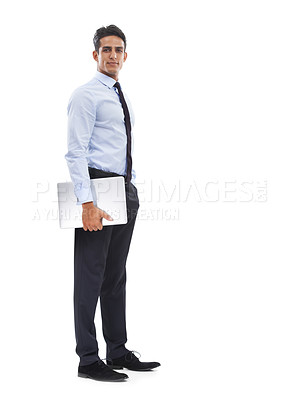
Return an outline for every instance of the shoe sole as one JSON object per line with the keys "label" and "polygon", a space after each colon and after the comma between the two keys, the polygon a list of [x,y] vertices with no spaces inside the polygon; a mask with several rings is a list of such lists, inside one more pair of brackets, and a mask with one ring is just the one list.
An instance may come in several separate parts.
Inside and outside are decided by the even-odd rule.
{"label": "shoe sole", "polygon": [[108,379],[102,378],[104,379],[99,378],[97,379],[93,377],[90,376],[90,375],[82,373],[78,373],[78,377],[85,378],[87,378],[92,379],[97,381],[114,382],[119,382],[124,381],[128,379],[128,377],[122,377],[118,378],[111,380],[113,379]]}
{"label": "shoe sole", "polygon": [[150,371],[157,367],[141,369],[135,369],[127,367],[125,367],[117,365],[110,365],[106,364],[112,369],[121,370],[125,368],[129,370],[136,371]]}

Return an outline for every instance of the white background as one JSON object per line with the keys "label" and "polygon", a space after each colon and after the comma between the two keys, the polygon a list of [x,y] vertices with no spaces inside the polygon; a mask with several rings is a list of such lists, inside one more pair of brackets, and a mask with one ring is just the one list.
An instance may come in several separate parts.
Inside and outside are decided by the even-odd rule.
{"label": "white background", "polygon": [[[0,291],[1,301],[1,387],[6,399],[100,398],[148,399],[178,396],[208,400],[299,399],[300,326],[299,321],[299,149],[299,10],[297,1],[112,1],[28,1],[7,2],[1,6],[1,145],[2,252]],[[94,76],[96,65],[92,58],[92,38],[97,27],[113,23],[126,33],[128,41],[128,58],[119,77],[131,100],[136,114],[134,159],[143,212],[137,222],[128,263],[128,348],[141,352],[144,361],[158,360],[163,365],[153,373],[128,372],[130,381],[119,384],[106,384],[78,378],[73,327],[73,230],[59,230],[56,211],[56,183],[70,179],[64,157],[66,150],[66,107],[71,91]],[[100,313],[97,313],[97,327],[101,358],[106,356],[101,333]],[[174,220],[167,217],[170,212],[177,216]]]}

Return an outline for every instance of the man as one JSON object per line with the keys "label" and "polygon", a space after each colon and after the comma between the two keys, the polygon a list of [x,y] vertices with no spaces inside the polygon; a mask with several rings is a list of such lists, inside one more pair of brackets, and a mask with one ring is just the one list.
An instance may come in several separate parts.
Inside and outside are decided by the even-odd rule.
{"label": "man", "polygon": [[[97,73],[91,81],[75,90],[71,97],[68,107],[68,152],[65,157],[67,161],[78,204],[82,206],[82,216],[83,228],[75,228],[74,285],[74,306],[76,351],[80,359],[77,376],[107,381],[118,381],[128,379],[127,374],[115,372],[114,369],[149,370],[160,366],[157,362],[142,362],[124,346],[127,340],[125,310],[126,261],[139,205],[138,195],[134,184],[135,172],[132,168],[131,145],[131,129],[134,123],[134,118],[131,106],[118,81],[119,73],[127,57],[125,35],[117,26],[111,25],[99,29],[95,32],[93,57],[97,64]],[[102,226],[102,219],[111,219],[109,215],[94,205],[89,179],[121,175],[125,178],[128,223],[121,225]],[[94,320],[98,298],[100,298],[103,336],[106,342],[106,364],[99,359]]]}

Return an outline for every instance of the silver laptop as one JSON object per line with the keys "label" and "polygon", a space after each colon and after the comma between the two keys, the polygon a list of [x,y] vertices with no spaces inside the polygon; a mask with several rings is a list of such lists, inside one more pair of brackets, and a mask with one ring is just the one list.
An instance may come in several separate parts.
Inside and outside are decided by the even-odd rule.
{"label": "silver laptop", "polygon": [[[93,201],[96,206],[109,214],[113,219],[113,221],[109,221],[103,218],[102,220],[103,226],[112,225],[127,224],[127,218],[125,184],[124,177],[114,177],[91,179],[91,188],[93,197]],[[60,228],[78,228],[83,227],[82,220],[82,206],[77,204],[77,199],[74,193],[74,186],[72,182],[57,183],[58,196],[59,216]]]}

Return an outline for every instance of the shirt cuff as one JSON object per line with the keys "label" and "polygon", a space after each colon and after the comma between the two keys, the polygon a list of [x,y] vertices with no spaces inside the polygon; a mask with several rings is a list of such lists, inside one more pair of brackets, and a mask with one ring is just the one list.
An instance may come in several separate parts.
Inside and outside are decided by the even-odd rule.
{"label": "shirt cuff", "polygon": [[74,191],[75,195],[77,198],[77,205],[81,205],[84,203],[90,202],[92,201],[94,202],[93,196],[90,185],[88,187],[81,185],[83,184],[78,184],[77,186],[76,184]]}
{"label": "shirt cuff", "polygon": [[131,183],[135,184],[136,178],[136,173],[134,169],[132,169],[132,172]]}

